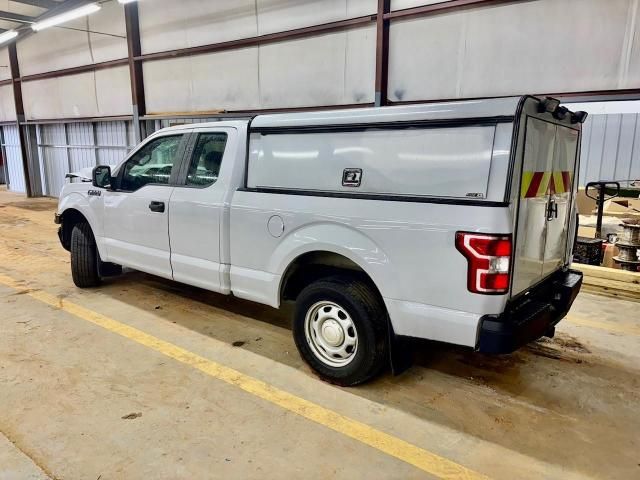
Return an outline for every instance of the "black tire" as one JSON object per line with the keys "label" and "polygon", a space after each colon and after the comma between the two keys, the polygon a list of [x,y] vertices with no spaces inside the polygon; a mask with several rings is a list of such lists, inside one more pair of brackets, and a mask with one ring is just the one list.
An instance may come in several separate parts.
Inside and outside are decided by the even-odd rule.
{"label": "black tire", "polygon": [[100,276],[98,270],[99,257],[93,233],[88,223],[82,222],[74,225],[71,236],[71,266],[73,282],[78,288],[86,288],[98,286],[100,283]]}
{"label": "black tire", "polygon": [[[297,298],[293,326],[294,339],[301,356],[325,381],[342,386],[352,386],[366,381],[377,375],[388,363],[388,343],[387,335],[388,323],[386,310],[379,296],[367,283],[356,278],[341,276],[331,276],[313,283],[304,288]],[[357,347],[351,362],[343,366],[331,366],[321,359],[312,346],[312,341],[307,339],[306,317],[319,302],[330,302],[345,310],[356,329]]]}

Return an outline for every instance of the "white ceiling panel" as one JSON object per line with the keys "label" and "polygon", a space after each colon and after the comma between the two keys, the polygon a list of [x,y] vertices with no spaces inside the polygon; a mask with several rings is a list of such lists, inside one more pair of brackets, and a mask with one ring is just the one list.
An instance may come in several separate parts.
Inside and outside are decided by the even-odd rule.
{"label": "white ceiling panel", "polygon": [[131,115],[131,102],[130,83],[128,75],[128,67],[124,66],[67,76],[23,82],[23,92],[25,115],[28,120],[43,119],[97,117],[104,116]]}
{"label": "white ceiling panel", "polygon": [[363,28],[302,39],[266,45],[260,48],[260,79],[262,104],[263,108],[270,108],[359,103],[372,101],[374,86],[375,58],[375,28],[371,27]]}
{"label": "white ceiling panel", "polygon": [[392,22],[390,32],[389,96],[391,100],[411,100],[456,98],[598,90],[637,86],[640,82],[640,60],[631,53],[639,49],[637,27],[640,23],[628,21],[634,0],[539,0],[524,3],[454,12],[433,16]]}
{"label": "white ceiling panel", "polygon": [[377,0],[299,0],[294,2],[285,0],[257,0],[259,35],[279,32],[347,19],[376,13],[377,7]]}
{"label": "white ceiling panel", "polygon": [[[123,58],[127,57],[127,47],[125,33],[123,6],[116,2],[105,3],[99,12],[64,24],[65,28],[57,27],[49,28],[21,40],[17,45],[21,74],[22,76]],[[99,33],[88,34],[87,29]]]}
{"label": "white ceiling panel", "polygon": [[255,12],[255,0],[214,1],[204,0],[157,0],[139,3],[139,14],[142,52],[146,53],[177,49],[255,36],[257,32],[257,28]]}
{"label": "white ceiling panel", "polygon": [[0,121],[12,121],[16,120],[16,113],[14,100],[13,95],[13,85],[4,85],[0,87]]}
{"label": "white ceiling panel", "polygon": [[10,64],[9,61],[8,48],[7,47],[3,48],[0,48],[0,80],[5,80],[11,78]]}
{"label": "white ceiling panel", "polygon": [[46,9],[35,6],[17,2],[9,0],[0,0],[0,10],[6,11],[17,14],[35,17],[40,15],[46,11]]}
{"label": "white ceiling panel", "polygon": [[132,110],[131,84],[128,65],[119,67],[100,70],[95,72],[97,116],[109,116],[132,115]]}
{"label": "white ceiling panel", "polygon": [[255,47],[230,51],[147,62],[143,66],[147,107],[148,113],[187,112],[198,112],[225,109],[250,109],[259,107],[258,65],[258,48]]}
{"label": "white ceiling panel", "polygon": [[443,3],[449,0],[391,0],[391,9],[392,11],[410,8],[421,6],[437,4],[438,3]]}

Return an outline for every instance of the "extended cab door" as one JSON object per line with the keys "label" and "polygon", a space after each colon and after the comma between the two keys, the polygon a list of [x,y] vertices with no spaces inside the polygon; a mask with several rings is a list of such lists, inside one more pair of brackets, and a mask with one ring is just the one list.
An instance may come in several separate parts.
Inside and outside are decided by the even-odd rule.
{"label": "extended cab door", "polygon": [[235,129],[230,127],[222,127],[215,129],[195,130],[191,135],[184,164],[179,175],[178,184],[170,200],[169,215],[169,229],[171,248],[171,262],[175,280],[222,293],[230,293],[228,276],[229,268],[228,238],[229,224],[229,205],[232,192],[230,181],[233,168],[233,157],[236,151],[238,138]]}
{"label": "extended cab door", "polygon": [[116,190],[104,192],[104,229],[107,254],[110,261],[163,277],[172,278],[168,225],[168,208],[177,175],[186,146],[187,134],[167,134],[151,138],[123,163],[116,174]]}

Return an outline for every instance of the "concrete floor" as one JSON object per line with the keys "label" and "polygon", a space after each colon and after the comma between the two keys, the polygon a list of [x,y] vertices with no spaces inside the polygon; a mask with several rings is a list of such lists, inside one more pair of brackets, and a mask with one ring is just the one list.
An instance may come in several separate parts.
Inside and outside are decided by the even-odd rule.
{"label": "concrete floor", "polygon": [[[545,478],[640,478],[640,304],[581,293],[568,319],[560,323],[556,339],[539,341],[510,356],[488,357],[458,347],[420,342],[415,366],[399,377],[387,375],[359,388],[341,389],[320,382],[303,363],[295,350],[286,313],[133,272],[111,280],[99,289],[82,291],[72,286],[68,254],[59,246],[53,222],[54,199],[29,200],[0,190],[0,350],[0,479],[249,478]],[[171,344],[267,385],[256,393],[210,373],[88,321],[94,312]],[[351,419],[363,427],[344,431],[269,400],[272,391],[286,390],[299,405],[310,399],[326,418]],[[410,451],[420,462],[407,461],[404,451]],[[80,315],[64,305],[84,306]],[[48,304],[41,299],[53,298],[60,304]],[[385,445],[405,445],[395,451]]]}

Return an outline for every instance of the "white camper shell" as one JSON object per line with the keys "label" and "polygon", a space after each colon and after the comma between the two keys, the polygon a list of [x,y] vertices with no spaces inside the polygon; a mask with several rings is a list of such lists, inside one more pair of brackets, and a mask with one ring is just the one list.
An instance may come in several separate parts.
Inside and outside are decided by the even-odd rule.
{"label": "white camper shell", "polygon": [[[569,269],[576,224],[575,196],[581,125],[587,114],[570,112],[553,99],[514,98],[256,116],[252,119],[179,126],[155,132],[115,168],[96,167],[92,183],[70,183],[62,190],[57,217],[62,245],[71,250],[73,279],[80,286],[91,286],[122,265],[204,288],[278,307],[285,301],[295,300],[294,336],[301,354],[322,377],[345,386],[367,380],[383,367],[401,337],[416,337],[458,344],[491,353],[506,353],[544,335],[553,335],[555,324],[564,317],[580,288],[581,274]],[[93,257],[77,246],[94,245]]]}

